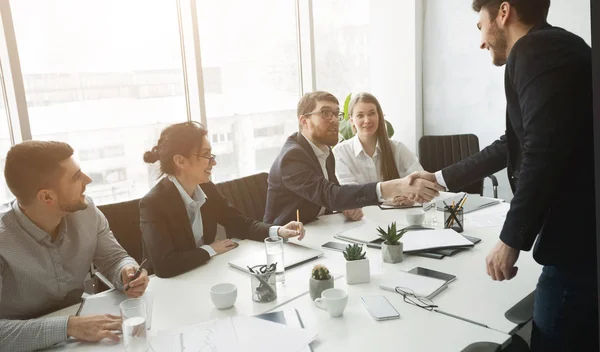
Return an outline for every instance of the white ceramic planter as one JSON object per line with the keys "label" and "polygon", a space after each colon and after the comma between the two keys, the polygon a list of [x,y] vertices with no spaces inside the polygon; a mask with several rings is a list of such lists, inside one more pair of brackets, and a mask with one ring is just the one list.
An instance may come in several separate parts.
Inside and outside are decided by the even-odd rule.
{"label": "white ceramic planter", "polygon": [[366,283],[370,282],[370,267],[368,259],[361,259],[363,260],[350,261],[346,261],[346,278],[347,284],[355,284]]}
{"label": "white ceramic planter", "polygon": [[397,263],[402,262],[403,258],[403,243],[399,241],[398,245],[389,245],[384,242],[382,245],[382,256],[383,262],[388,263]]}

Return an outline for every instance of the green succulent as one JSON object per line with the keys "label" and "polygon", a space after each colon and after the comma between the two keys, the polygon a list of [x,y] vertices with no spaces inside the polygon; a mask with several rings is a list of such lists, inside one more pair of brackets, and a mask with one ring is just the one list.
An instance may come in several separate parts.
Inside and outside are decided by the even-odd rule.
{"label": "green succulent", "polygon": [[397,245],[403,236],[409,229],[405,229],[397,230],[396,227],[396,222],[392,222],[392,224],[388,226],[386,231],[380,227],[377,228],[379,235],[384,241],[388,245]]}
{"label": "green succulent", "polygon": [[366,252],[363,252],[362,247],[362,245],[355,244],[351,245],[349,244],[346,248],[343,253],[344,256],[347,261],[352,261],[365,259]]}
{"label": "green succulent", "polygon": [[331,277],[329,271],[325,266],[318,264],[319,265],[315,265],[312,271],[312,278],[316,280],[329,280]]}

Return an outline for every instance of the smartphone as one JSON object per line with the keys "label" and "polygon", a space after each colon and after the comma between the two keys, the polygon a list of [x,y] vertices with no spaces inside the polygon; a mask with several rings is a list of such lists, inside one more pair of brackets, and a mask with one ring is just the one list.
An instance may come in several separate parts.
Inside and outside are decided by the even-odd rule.
{"label": "smartphone", "polygon": [[369,312],[374,319],[378,321],[385,320],[396,319],[400,318],[400,315],[387,299],[387,298],[381,295],[375,295],[371,296],[362,296],[361,299],[365,307]]}
{"label": "smartphone", "polygon": [[338,251],[343,251],[347,248],[348,244],[330,241],[322,245],[323,248],[325,248]]}
{"label": "smartphone", "polygon": [[421,267],[416,267],[408,271],[411,273],[423,276],[430,277],[438,279],[445,281],[449,283],[455,280],[457,276],[449,274]]}

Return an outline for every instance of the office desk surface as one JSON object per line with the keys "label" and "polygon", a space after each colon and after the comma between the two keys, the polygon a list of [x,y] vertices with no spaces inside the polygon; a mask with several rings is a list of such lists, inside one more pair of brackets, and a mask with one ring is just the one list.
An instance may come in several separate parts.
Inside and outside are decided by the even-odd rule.
{"label": "office desk surface", "polygon": [[[370,284],[346,285],[345,280],[337,280],[335,286],[348,292],[348,303],[343,317],[333,318],[325,311],[316,307],[307,294],[280,307],[281,310],[293,308],[297,309],[306,328],[317,330],[320,336],[312,344],[314,352],[353,351],[409,351],[413,352],[446,351],[460,351],[469,345],[478,342],[492,342],[502,346],[508,344],[511,339],[509,335],[437,313],[428,311],[404,302],[401,295],[391,292],[381,290],[377,287],[380,277],[372,276]],[[381,321],[374,320],[361,302],[361,296],[384,295],[400,314],[400,319]]]}
{"label": "office desk surface", "polygon": [[[449,285],[447,289],[434,298],[434,303],[443,311],[481,324],[505,333],[512,334],[518,325],[505,318],[505,313],[518,302],[534,291],[542,267],[534,261],[531,252],[522,252],[517,263],[519,270],[518,275],[511,280],[499,282],[491,280],[486,271],[485,258],[497,242],[501,227],[470,227],[466,221],[464,234],[480,238],[483,240],[473,247],[440,260],[412,255],[405,255],[403,262],[395,264],[382,263],[381,250],[365,247],[370,261],[372,274],[390,273],[399,270],[407,270],[420,266],[456,275],[457,279]],[[306,225],[307,233],[304,244],[316,248],[328,241],[344,242],[332,237],[337,233],[358,224],[345,220],[342,214],[325,215],[315,222]],[[383,226],[395,220],[400,228],[407,225],[405,218],[406,210],[381,210],[375,206],[363,208],[365,216]],[[332,264],[331,270],[345,272],[343,256],[341,261]],[[488,212],[494,208],[499,212],[506,212],[509,204],[504,204],[488,208]],[[340,252],[323,249],[328,257],[342,257]],[[443,216],[442,212],[438,212],[438,216]]]}
{"label": "office desk surface", "polygon": [[[506,311],[534,290],[541,269],[527,252],[522,253],[518,262],[519,274],[512,281],[494,282],[486,275],[485,258],[498,239],[500,227],[472,228],[467,223],[465,234],[481,238],[481,242],[473,248],[440,260],[407,255],[402,263],[392,264],[382,263],[380,249],[366,248],[374,281],[368,284],[346,286],[344,277],[336,280],[335,287],[347,287],[351,299],[344,319],[332,320],[326,313],[313,306],[307,294],[310,273],[314,264],[325,264],[333,274],[345,275],[345,261],[341,253],[320,248],[327,241],[343,242],[332,237],[337,233],[358,224],[344,220],[342,214],[332,214],[306,225],[307,235],[301,244],[324,250],[325,257],[286,271],[286,284],[278,287],[278,299],[270,303],[255,303],[251,300],[249,275],[230,267],[227,262],[233,258],[264,250],[264,243],[244,240],[237,249],[212,258],[207,264],[187,273],[168,279],[152,278],[149,287],[155,293],[151,335],[158,331],[236,315],[254,315],[282,308],[298,308],[305,323],[318,328],[322,350],[341,349],[348,346],[370,346],[375,340],[383,349],[393,334],[387,327],[397,326],[394,331],[415,335],[414,339],[405,338],[414,347],[406,350],[433,350],[432,345],[444,347],[445,340],[454,341],[451,337],[457,336],[456,343],[450,344],[448,350],[459,350],[474,342],[483,341],[506,343],[517,324],[508,321],[504,315]],[[379,276],[399,270],[409,270],[417,265],[457,275],[457,280],[432,300],[445,312],[487,326],[491,329],[406,304],[400,295],[379,289],[376,283]],[[357,300],[365,293],[386,295],[403,316],[400,320],[392,322],[375,322]],[[227,310],[216,310],[210,301],[209,288],[221,282],[231,282],[237,286],[238,296],[234,307]],[[386,225],[392,221],[405,225],[405,210],[381,210],[377,207],[366,207],[363,212],[372,220]],[[59,347],[78,350],[118,349],[123,347],[104,340],[101,344],[70,343]],[[350,330],[353,326],[359,331],[364,326],[373,327],[365,330],[365,341],[359,341],[361,333]],[[73,307],[54,314],[73,314],[77,307]],[[499,207],[497,211],[506,211],[506,207]]]}

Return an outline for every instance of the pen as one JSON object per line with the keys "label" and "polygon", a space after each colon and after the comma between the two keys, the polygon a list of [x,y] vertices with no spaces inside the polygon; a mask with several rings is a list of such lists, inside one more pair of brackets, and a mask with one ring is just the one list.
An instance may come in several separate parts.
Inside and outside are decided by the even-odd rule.
{"label": "pen", "polygon": [[[148,258],[144,259],[134,274],[130,281],[131,282],[137,279],[141,273],[143,269],[143,266],[147,260],[147,259]],[[130,287],[128,282],[128,284],[125,285],[124,290],[124,291],[128,291]]]}

